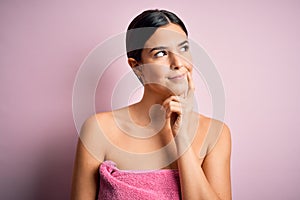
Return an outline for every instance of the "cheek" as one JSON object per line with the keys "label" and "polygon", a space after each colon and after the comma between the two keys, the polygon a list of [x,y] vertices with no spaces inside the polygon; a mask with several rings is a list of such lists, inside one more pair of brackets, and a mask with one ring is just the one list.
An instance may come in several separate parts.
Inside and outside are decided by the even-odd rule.
{"label": "cheek", "polygon": [[186,58],[185,63],[185,65],[188,71],[191,72],[192,72],[193,68],[192,58],[190,57],[188,58]]}
{"label": "cheek", "polygon": [[193,70],[193,63],[190,61],[186,62],[185,63],[185,68],[188,70],[186,71],[192,72]]}
{"label": "cheek", "polygon": [[166,67],[158,66],[148,66],[146,67],[148,68],[143,70],[143,74],[145,79],[145,81],[150,82],[155,82],[160,83],[164,81],[166,79],[168,71],[167,71]]}

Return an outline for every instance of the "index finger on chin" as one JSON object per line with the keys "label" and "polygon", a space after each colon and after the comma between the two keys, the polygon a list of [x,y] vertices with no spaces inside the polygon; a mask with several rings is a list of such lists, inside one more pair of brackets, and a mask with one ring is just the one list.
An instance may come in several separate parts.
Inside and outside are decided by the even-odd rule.
{"label": "index finger on chin", "polygon": [[189,72],[187,72],[188,87],[189,92],[192,91],[196,90],[195,89],[194,83],[192,79],[191,73]]}

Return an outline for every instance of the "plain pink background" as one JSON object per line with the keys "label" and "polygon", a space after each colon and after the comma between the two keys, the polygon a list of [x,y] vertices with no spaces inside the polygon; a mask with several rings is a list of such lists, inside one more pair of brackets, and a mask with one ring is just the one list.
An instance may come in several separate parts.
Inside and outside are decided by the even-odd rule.
{"label": "plain pink background", "polygon": [[[231,129],[233,146],[232,153],[232,181],[233,199],[243,200],[264,199],[300,199],[300,151],[298,126],[300,122],[298,115],[300,111],[299,79],[300,71],[299,63],[300,45],[299,39],[300,31],[300,1],[294,1],[218,1],[139,1],[86,1],[82,0],[76,1],[67,0],[57,1],[7,1],[0,1],[0,179],[0,199],[69,199],[71,176],[77,137],[72,114],[72,90],[77,71],[86,56],[95,46],[109,37],[124,31],[132,18],[146,8],[164,8],[175,12],[182,18],[189,30],[191,38],[203,46],[214,62],[223,79],[226,95],[226,114],[225,121]],[[97,101],[105,100],[105,96],[98,96]],[[104,104],[103,109],[109,108]]]}

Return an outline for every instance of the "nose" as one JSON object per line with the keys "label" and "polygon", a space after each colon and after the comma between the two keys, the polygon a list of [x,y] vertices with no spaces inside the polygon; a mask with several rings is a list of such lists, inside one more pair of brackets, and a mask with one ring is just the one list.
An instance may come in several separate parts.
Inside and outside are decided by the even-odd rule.
{"label": "nose", "polygon": [[179,70],[182,66],[183,68],[183,61],[180,55],[177,54],[173,52],[171,53],[170,54],[170,66],[172,70]]}
{"label": "nose", "polygon": [[183,67],[185,67],[189,72],[191,69],[190,64],[188,62],[183,56],[176,53],[172,53],[174,52],[170,53],[170,66],[172,70],[178,70]]}

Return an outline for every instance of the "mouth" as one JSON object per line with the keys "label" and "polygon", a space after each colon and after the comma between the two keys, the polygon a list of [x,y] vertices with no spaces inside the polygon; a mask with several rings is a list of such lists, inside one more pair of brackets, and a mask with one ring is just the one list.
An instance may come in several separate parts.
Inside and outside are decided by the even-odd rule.
{"label": "mouth", "polygon": [[176,80],[183,79],[186,75],[186,73],[182,73],[184,74],[175,75],[175,76],[168,77],[169,80]]}

